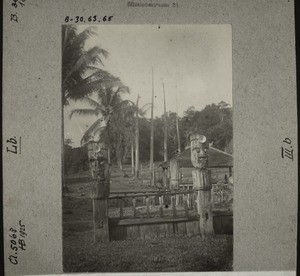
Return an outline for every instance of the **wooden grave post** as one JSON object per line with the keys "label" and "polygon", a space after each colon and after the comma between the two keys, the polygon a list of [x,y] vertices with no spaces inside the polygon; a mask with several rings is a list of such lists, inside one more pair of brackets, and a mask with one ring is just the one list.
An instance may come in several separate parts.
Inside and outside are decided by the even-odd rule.
{"label": "wooden grave post", "polygon": [[178,160],[175,158],[170,160],[170,188],[171,190],[178,189],[179,187],[179,169]]}
{"label": "wooden grave post", "polygon": [[109,235],[108,212],[108,201],[110,190],[110,165],[108,162],[108,151],[104,144],[98,144],[98,146],[91,151],[89,155],[89,162],[94,165],[89,167],[92,168],[92,176],[95,183],[96,188],[95,193],[92,198],[93,202],[93,211],[94,233],[94,242],[109,242]]}
{"label": "wooden grave post", "polygon": [[194,134],[190,136],[191,148],[191,159],[192,163],[195,168],[192,172],[193,182],[193,187],[197,193],[197,209],[200,216],[199,224],[200,226],[200,232],[202,236],[214,235],[213,223],[212,206],[212,200],[211,191],[212,187],[211,183],[208,178],[207,168],[208,160],[206,151],[208,147],[205,136],[198,134]]}

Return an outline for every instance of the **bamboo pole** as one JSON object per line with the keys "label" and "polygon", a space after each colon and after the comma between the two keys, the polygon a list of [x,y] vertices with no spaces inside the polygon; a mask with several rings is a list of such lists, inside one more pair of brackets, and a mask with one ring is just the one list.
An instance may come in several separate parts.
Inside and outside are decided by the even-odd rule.
{"label": "bamboo pole", "polygon": [[176,126],[177,136],[178,146],[178,150],[179,154],[181,152],[180,137],[179,129],[178,114],[178,103],[177,94],[177,90],[176,93]]}
{"label": "bamboo pole", "polygon": [[151,113],[151,128],[150,145],[150,164],[151,180],[151,185],[154,185],[154,163],[153,165],[154,157],[154,120],[153,116],[154,102],[154,88],[153,71],[153,66],[152,68],[152,96]]}
{"label": "bamboo pole", "polygon": [[136,104],[135,124],[135,178],[138,179],[139,177],[140,166],[139,163],[139,124],[138,109],[139,101],[140,97],[138,93]]}
{"label": "bamboo pole", "polygon": [[131,137],[131,163],[132,171],[132,175],[135,175],[135,161],[134,150],[135,152],[134,143],[134,139],[135,138]]}

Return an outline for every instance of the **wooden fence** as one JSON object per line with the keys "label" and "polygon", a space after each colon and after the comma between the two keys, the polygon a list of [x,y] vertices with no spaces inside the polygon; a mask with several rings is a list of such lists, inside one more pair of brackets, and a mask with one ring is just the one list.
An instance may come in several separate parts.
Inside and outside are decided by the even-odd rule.
{"label": "wooden fence", "polygon": [[176,235],[184,235],[191,236],[200,234],[199,223],[199,216],[193,207],[195,206],[194,201],[195,191],[188,191],[165,192],[139,193],[123,195],[118,194],[109,196],[109,206],[114,205],[118,206],[119,212],[109,217],[110,240],[129,239],[143,239],[159,237],[168,237]]}
{"label": "wooden fence", "polygon": [[[109,213],[109,224],[110,240],[135,239],[143,239],[159,237],[184,236],[189,236],[200,235],[199,218],[199,214],[197,208],[197,191],[190,189],[185,190],[169,191],[152,191],[144,192],[132,191],[116,193],[112,193],[109,198],[109,206],[118,211],[113,213]],[[217,210],[219,211],[213,212],[215,231],[217,233],[232,233],[232,212]]]}

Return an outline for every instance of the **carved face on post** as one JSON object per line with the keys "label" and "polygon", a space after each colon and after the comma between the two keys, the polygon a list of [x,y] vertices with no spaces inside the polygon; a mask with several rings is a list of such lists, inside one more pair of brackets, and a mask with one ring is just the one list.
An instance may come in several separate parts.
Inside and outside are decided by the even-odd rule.
{"label": "carved face on post", "polygon": [[192,163],[195,168],[205,169],[207,166],[207,155],[206,151],[208,148],[208,144],[204,135],[194,134],[190,136],[191,146],[191,159]]}

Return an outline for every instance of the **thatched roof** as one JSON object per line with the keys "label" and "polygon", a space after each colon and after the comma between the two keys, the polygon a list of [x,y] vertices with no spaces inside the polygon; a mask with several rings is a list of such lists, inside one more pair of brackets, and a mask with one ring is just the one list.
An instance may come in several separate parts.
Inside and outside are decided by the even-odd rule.
{"label": "thatched roof", "polygon": [[[208,167],[210,168],[233,167],[233,157],[232,155],[220,150],[213,147],[209,147],[207,151],[208,157]],[[189,147],[179,154],[178,154],[171,158],[172,159],[177,159],[180,167],[193,167],[191,160],[191,152],[190,147]],[[169,161],[167,161],[159,165],[163,168],[168,168],[169,166]]]}

